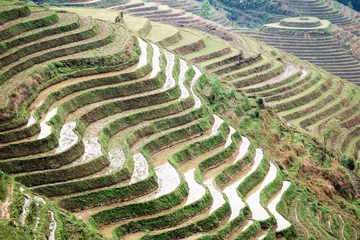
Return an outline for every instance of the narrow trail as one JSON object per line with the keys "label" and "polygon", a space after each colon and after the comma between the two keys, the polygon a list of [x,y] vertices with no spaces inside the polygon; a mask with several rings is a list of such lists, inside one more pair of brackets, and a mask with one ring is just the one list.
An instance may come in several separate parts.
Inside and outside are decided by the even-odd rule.
{"label": "narrow trail", "polygon": [[358,240],[358,233],[356,229],[354,228],[353,227],[354,234],[355,232],[355,236],[354,240]]}
{"label": "narrow trail", "polygon": [[310,237],[310,233],[308,229],[301,223],[298,217],[298,213],[297,208],[300,196],[299,195],[295,201],[295,217],[299,225],[304,229],[305,229],[305,230],[307,234],[307,238],[309,239]]}
{"label": "narrow trail", "polygon": [[[288,61],[283,61],[285,68],[284,72],[277,76],[273,78],[263,82],[256,84],[243,88],[241,89],[247,89],[263,87],[263,86],[272,84],[283,81],[292,75],[299,71],[298,65],[292,62]],[[307,74],[307,70],[304,69],[303,71],[303,75],[306,74]]]}
{"label": "narrow trail", "polygon": [[341,222],[342,222],[341,235],[344,240],[346,240],[345,236],[344,235],[345,223],[341,215],[339,213],[338,216]]}
{"label": "narrow trail", "polygon": [[0,208],[1,218],[10,219],[10,213],[9,208],[11,204],[11,201],[13,193],[13,188],[14,188],[13,184],[9,184],[8,187],[8,194],[4,202]]}
{"label": "narrow trail", "polygon": [[328,217],[329,219],[327,223],[329,231],[332,233],[333,231],[331,228],[332,216],[329,212]]}
{"label": "narrow trail", "polygon": [[48,211],[49,214],[50,212],[50,219],[49,230],[50,232],[48,240],[55,240],[55,234],[57,226],[57,223],[55,219],[55,215],[53,211]]}
{"label": "narrow trail", "polygon": [[[27,215],[28,215],[29,210],[29,206],[31,202],[31,197],[27,194],[23,193],[23,194],[25,200],[24,204],[22,208],[22,212],[19,217],[19,220],[22,225],[25,225]],[[21,194],[24,190],[21,186],[20,188]]]}

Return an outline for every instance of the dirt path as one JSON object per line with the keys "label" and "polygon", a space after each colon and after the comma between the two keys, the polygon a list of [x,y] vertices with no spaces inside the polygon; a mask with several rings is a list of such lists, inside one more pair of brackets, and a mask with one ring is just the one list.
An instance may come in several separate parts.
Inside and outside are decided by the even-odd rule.
{"label": "dirt path", "polygon": [[48,240],[55,240],[55,232],[57,227],[57,223],[55,219],[54,213],[53,211],[49,211],[51,220],[49,226],[49,230],[50,232]]}
{"label": "dirt path", "polygon": [[344,235],[345,222],[344,221],[341,215],[339,213],[338,216],[341,222],[342,222],[341,235],[344,240],[346,240],[345,236]]}
{"label": "dirt path", "polygon": [[334,231],[331,229],[331,225],[332,217],[330,213],[328,215],[329,219],[327,223],[329,231],[332,233]]}
{"label": "dirt path", "polygon": [[[20,223],[23,225],[25,225],[26,218],[29,211],[29,206],[31,201],[31,197],[27,194],[23,193],[23,195],[25,199],[25,200],[24,204],[22,208],[22,212],[19,217]],[[24,190],[24,189],[20,187],[20,191],[23,192]]]}
{"label": "dirt path", "polygon": [[253,85],[244,88],[242,89],[246,89],[257,88],[262,87],[266,85],[272,84],[283,81],[287,78],[294,74],[299,70],[298,65],[293,62],[287,61],[283,61],[285,69],[284,72],[277,76],[266,81]]}
{"label": "dirt path", "polygon": [[13,193],[13,184],[9,184],[8,187],[8,194],[4,202],[0,208],[0,217],[3,218],[10,219],[10,215],[9,206],[10,206],[12,201],[11,201]]}
{"label": "dirt path", "polygon": [[357,229],[353,228],[354,234],[355,232],[355,236],[354,240],[357,240],[358,238],[358,234]]}
{"label": "dirt path", "polygon": [[301,223],[298,217],[298,213],[297,208],[300,196],[299,195],[295,201],[295,217],[299,225],[304,229],[305,229],[306,233],[307,233],[307,237],[310,238],[310,234],[308,229]]}

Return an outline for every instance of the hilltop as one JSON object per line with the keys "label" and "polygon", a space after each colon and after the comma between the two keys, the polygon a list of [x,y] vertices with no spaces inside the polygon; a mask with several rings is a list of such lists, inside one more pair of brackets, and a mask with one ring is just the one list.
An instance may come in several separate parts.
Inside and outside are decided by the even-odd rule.
{"label": "hilltop", "polygon": [[[63,6],[40,7],[0,2],[1,39],[0,52],[0,106],[0,170],[5,173],[0,176],[1,231],[9,233],[6,239],[107,239],[282,239],[358,239],[360,214],[358,181],[360,138],[359,132],[360,90],[358,86],[306,61],[232,30],[233,22],[224,18],[225,12],[211,8],[218,18],[204,19],[199,16],[200,4],[195,1],[185,10],[150,2],[64,1]],[[309,18],[305,19],[287,19],[273,27],[316,28],[327,32],[331,22]]]}

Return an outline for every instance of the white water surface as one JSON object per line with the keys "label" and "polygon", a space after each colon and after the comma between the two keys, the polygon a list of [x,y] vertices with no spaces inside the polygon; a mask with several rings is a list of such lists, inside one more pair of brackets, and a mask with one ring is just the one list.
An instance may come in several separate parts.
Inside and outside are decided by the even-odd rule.
{"label": "white water surface", "polygon": [[182,59],[180,59],[180,67],[179,80],[179,84],[181,91],[181,96],[179,97],[179,101],[183,101],[181,100],[188,98],[190,95],[185,85],[186,73],[187,72],[189,68],[186,62]]}
{"label": "white water surface", "polygon": [[225,144],[224,148],[226,148],[231,145],[232,141],[232,137],[231,139],[232,135],[237,131],[231,126],[229,126],[229,130],[230,129],[228,137]]}
{"label": "white water surface", "polygon": [[165,163],[165,164],[159,166],[155,168],[155,172],[158,178],[158,184],[159,186],[155,195],[155,198],[158,198],[162,196],[172,192],[173,191],[179,186],[180,182],[180,178],[175,168],[169,163]]}
{"label": "white water surface", "polygon": [[215,120],[211,131],[211,135],[209,136],[213,136],[217,134],[219,129],[221,125],[224,121],[218,116],[214,114],[213,115],[213,116]]}
{"label": "white water surface", "polygon": [[234,163],[238,162],[241,159],[247,154],[250,144],[249,138],[248,140],[247,138],[242,136],[242,142],[239,148],[239,152],[237,156],[234,161]]}
{"label": "white water surface", "polygon": [[146,65],[147,63],[147,44],[144,40],[139,37],[136,39],[138,39],[139,45],[140,45],[141,53],[138,64],[136,69],[138,69]]}
{"label": "white water surface", "polygon": [[195,180],[195,168],[188,171],[184,174],[184,177],[188,184],[189,188],[189,194],[185,206],[190,204],[200,199],[204,195],[206,191],[204,187],[197,182]]}
{"label": "white water surface", "polygon": [[263,189],[276,178],[277,169],[275,165],[271,162],[270,163],[270,167],[268,172],[260,186],[260,187],[257,188],[255,192],[254,192],[249,196],[248,197],[246,201],[247,202],[252,213],[252,219],[260,221],[268,219],[270,216],[268,213],[260,203],[260,194]]}
{"label": "white water surface", "polygon": [[276,209],[277,204],[279,203],[284,193],[289,188],[291,183],[288,181],[284,181],[281,189],[279,194],[269,203],[268,207],[269,211],[273,214],[276,219],[277,224],[277,228],[276,231],[281,231],[291,226],[291,223],[284,218]]}
{"label": "white water surface", "polygon": [[172,88],[175,87],[176,83],[174,78],[173,75],[173,70],[175,62],[175,55],[165,50],[164,51],[167,62],[166,67],[166,81],[161,90],[163,91],[167,91],[167,90]]}
{"label": "white water surface", "polygon": [[122,168],[126,160],[126,157],[124,151],[120,148],[112,148],[108,153],[110,163],[108,167],[109,169],[106,173],[107,175],[118,170]]}
{"label": "white water surface", "polygon": [[215,187],[213,183],[214,178],[212,178],[203,183],[205,184],[204,185],[208,187],[212,196],[213,200],[213,203],[209,213],[209,215],[216,210],[225,203],[225,200],[221,192],[218,191]]}
{"label": "white water surface", "polygon": [[55,109],[50,110],[47,114],[45,118],[40,124],[40,132],[37,138],[37,139],[41,139],[45,138],[51,134],[51,132],[52,126],[47,124],[47,123],[57,112],[57,108],[53,108]]}
{"label": "white water surface", "polygon": [[254,159],[254,163],[251,168],[249,172],[234,183],[224,189],[224,192],[226,195],[228,197],[232,212],[231,213],[229,221],[233,220],[235,218],[240,214],[241,209],[245,207],[245,203],[243,201],[239,196],[237,192],[237,189],[241,182],[242,182],[256,170],[261,161],[263,157],[263,153],[261,149],[256,149],[256,154]]}
{"label": "white water surface", "polygon": [[201,107],[202,103],[201,101],[195,93],[194,89],[195,87],[196,82],[202,75],[201,71],[195,66],[193,66],[194,72],[195,70],[195,75],[193,79],[192,78],[191,87],[190,89],[195,101],[194,108],[195,109],[197,109]]}
{"label": "white water surface", "polygon": [[134,167],[133,174],[130,181],[131,184],[134,183],[138,182],[147,178],[149,174],[149,169],[148,163],[145,157],[140,153],[138,153],[133,156],[134,162]]}
{"label": "white water surface", "polygon": [[160,65],[160,57],[161,55],[160,50],[158,46],[152,43],[151,44],[151,45],[153,49],[152,69],[152,71],[150,75],[150,78],[154,78],[160,71],[161,70]]}
{"label": "white water surface", "polygon": [[58,147],[56,149],[56,153],[62,152],[68,149],[75,144],[78,140],[78,136],[74,131],[76,126],[76,122],[70,122],[65,124],[64,124],[60,132],[59,143]]}
{"label": "white water surface", "polygon": [[34,124],[35,122],[36,124],[36,117],[35,119],[34,114],[35,110],[34,110],[30,113],[30,117],[26,126],[27,127],[28,127]]}

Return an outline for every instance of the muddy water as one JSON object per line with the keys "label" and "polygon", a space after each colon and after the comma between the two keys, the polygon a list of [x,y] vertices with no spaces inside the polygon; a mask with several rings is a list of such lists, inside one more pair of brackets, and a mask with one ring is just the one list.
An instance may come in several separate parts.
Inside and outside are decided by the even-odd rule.
{"label": "muddy water", "polygon": [[134,162],[134,169],[133,174],[130,181],[131,184],[134,183],[138,182],[147,178],[149,174],[149,169],[148,163],[146,159],[141,153],[138,153],[133,156]]}
{"label": "muddy water", "polygon": [[196,81],[200,78],[202,74],[200,70],[197,67],[193,66],[195,73],[195,75],[191,83],[191,87],[190,89],[195,101],[194,108],[195,109],[197,109],[201,107],[202,103],[200,99],[199,99],[195,93],[194,89],[195,87]]}
{"label": "muddy water", "polygon": [[234,161],[234,163],[238,162],[241,159],[247,154],[250,144],[250,142],[246,137],[242,137],[242,142],[240,146],[238,155],[237,156]]}
{"label": "muddy water", "polygon": [[166,67],[166,81],[164,85],[161,90],[164,91],[165,91],[174,87],[175,87],[176,83],[174,78],[173,75],[173,69],[175,62],[175,55],[165,50],[164,51],[167,62]]}
{"label": "muddy water", "polygon": [[273,181],[276,177],[277,169],[276,167],[271,161],[269,170],[263,181],[259,184],[247,195],[246,200],[252,212],[252,218],[255,220],[260,220],[258,221],[264,220],[270,217],[266,210],[263,207],[260,203],[260,194],[263,188]]}
{"label": "muddy water", "polygon": [[213,203],[210,210],[209,215],[216,210],[225,203],[225,200],[221,192],[218,191],[215,187],[213,181],[214,183],[214,178],[210,179],[205,182],[204,181],[204,185],[208,187],[212,196],[213,200]]}
{"label": "muddy water", "polygon": [[209,136],[213,136],[217,134],[220,126],[224,121],[218,116],[214,114],[213,115],[213,116],[215,120],[214,124],[212,128],[211,135]]}
{"label": "muddy water", "polygon": [[151,44],[151,45],[153,49],[152,69],[152,71],[150,75],[150,78],[154,78],[160,71],[161,70],[160,65],[160,57],[161,55],[160,50],[158,46],[152,43]]}
{"label": "muddy water", "polygon": [[34,124],[35,122],[36,124],[36,119],[33,114],[34,114],[34,110],[35,111],[34,109],[30,114],[30,116],[27,124],[26,127],[28,127]]}
{"label": "muddy water", "polygon": [[75,144],[78,140],[78,136],[74,131],[74,130],[76,126],[76,122],[71,122],[64,124],[60,132],[59,143],[59,144],[55,151],[57,153],[62,152],[68,149]]}
{"label": "muddy water", "polygon": [[277,228],[276,231],[281,231],[291,226],[291,223],[285,219],[282,215],[280,215],[276,209],[277,204],[279,203],[285,191],[289,188],[291,183],[289,181],[285,181],[284,180],[283,185],[279,193],[275,195],[274,199],[269,203],[268,207],[269,211],[273,214],[276,219],[277,224]]}
{"label": "muddy water", "polygon": [[225,144],[224,148],[226,148],[231,145],[232,141],[232,137],[231,139],[232,136],[236,131],[233,127],[229,126],[230,129],[228,137]]}
{"label": "muddy water", "polygon": [[185,173],[184,176],[186,181],[187,181],[189,188],[189,194],[185,206],[190,204],[200,199],[205,193],[205,188],[201,185],[195,181],[195,168],[193,168]]}
{"label": "muddy water", "polygon": [[148,46],[146,42],[142,39],[139,37],[137,37],[138,41],[140,46],[141,52],[140,58],[137,66],[136,69],[138,69],[146,65],[147,63],[147,46]]}
{"label": "muddy water", "polygon": [[158,188],[154,197],[155,199],[172,192],[179,186],[180,182],[180,177],[175,168],[169,163],[164,164],[154,168],[156,174],[158,178]]}
{"label": "muddy water", "polygon": [[[240,179],[233,183],[224,189],[224,192],[227,196],[229,200],[232,212],[229,221],[230,221],[237,217],[241,209],[245,207],[245,204],[239,196],[237,192],[237,188],[240,184],[242,182],[250,175],[256,170],[261,161],[263,157],[263,153],[261,149],[256,149],[256,154],[254,159],[254,163],[249,171],[245,172]],[[240,149],[238,157],[241,153],[242,154]],[[244,140],[242,144],[246,144]]]}
{"label": "muddy water", "polygon": [[55,219],[54,212],[50,211],[48,211],[50,214],[51,222],[50,220],[49,229],[50,232],[48,240],[55,240],[55,232],[57,227],[57,223]]}
{"label": "muddy water", "polygon": [[[22,208],[22,212],[19,217],[19,220],[22,225],[24,225],[26,220],[27,215],[29,211],[29,206],[31,201],[31,197],[27,194],[23,194],[25,202],[24,203],[24,204]],[[21,194],[24,190],[21,186],[20,189]]]}
{"label": "muddy water", "polygon": [[47,123],[57,112],[57,108],[55,108],[48,112],[45,118],[40,124],[40,129],[41,129],[39,134],[37,138],[37,139],[41,139],[45,138],[51,134],[51,132],[52,126],[48,125]]}
{"label": "muddy water", "polygon": [[183,101],[181,100],[188,98],[190,94],[189,93],[187,89],[184,84],[186,77],[185,75],[189,68],[186,62],[182,59],[180,59],[180,66],[179,81],[178,79],[179,86],[181,90],[181,96],[179,97],[179,101]]}

